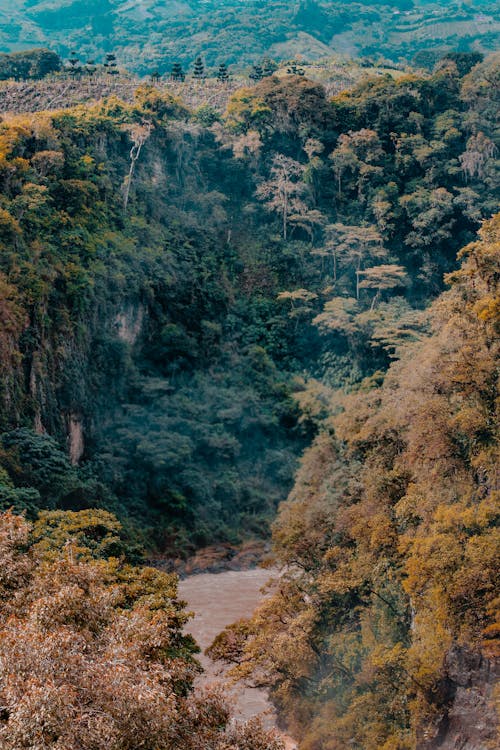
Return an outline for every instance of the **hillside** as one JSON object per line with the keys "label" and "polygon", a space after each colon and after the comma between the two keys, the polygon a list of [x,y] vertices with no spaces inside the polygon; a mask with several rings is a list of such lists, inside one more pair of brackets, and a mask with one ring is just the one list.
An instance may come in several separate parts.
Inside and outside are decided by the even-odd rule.
{"label": "hillside", "polygon": [[431,77],[369,79],[330,102],[320,85],[298,76],[272,77],[233,94],[224,116],[206,105],[192,112],[166,90],[143,86],[128,104],[113,96],[94,105],[37,114],[7,116],[2,123],[1,279],[4,291],[2,355],[6,364],[2,376],[2,504],[36,512],[36,507],[71,508],[106,506],[164,550],[183,552],[215,540],[237,541],[242,535],[265,534],[276,507],[291,488],[296,459],[316,429],[301,401],[302,377],[311,375],[329,384],[349,386],[377,370],[384,370],[401,340],[420,333],[419,311],[442,287],[442,274],[454,268],[456,250],[472,238],[481,219],[496,210],[495,92],[483,87],[497,69],[494,57],[461,78],[453,62]]}
{"label": "hillside", "polygon": [[[8,78],[0,81],[0,113],[26,113],[61,108],[70,108],[78,104],[93,103],[107,97],[114,96],[129,103],[134,101],[136,91],[143,81],[139,76],[135,76],[125,71],[111,76],[104,70],[99,69],[90,75],[83,73],[76,76],[64,69],[56,75],[45,76],[39,80],[15,80]],[[184,81],[170,80],[168,76],[154,80],[154,87],[158,93],[179,98],[193,111],[205,105],[223,115],[233,94],[242,87],[253,86],[256,82],[247,75],[231,75],[229,80],[222,82],[213,74],[200,80],[188,75]],[[300,70],[307,78],[322,84],[326,94],[332,96],[353,87],[357,83],[369,76],[379,78],[388,75],[396,79],[404,74],[399,70],[361,65],[351,61],[328,60],[321,63],[300,65]],[[289,66],[285,65],[276,70],[275,76],[286,77]]]}
{"label": "hillside", "polygon": [[497,0],[484,0],[468,4],[446,0],[386,0],[377,2],[334,0],[297,0],[293,2],[248,0],[192,0],[169,2],[154,0],[94,0],[88,3],[77,0],[34,0],[19,2],[0,0],[0,50],[7,51],[43,46],[52,48],[66,59],[72,50],[77,50],[82,59],[103,59],[105,52],[114,52],[122,65],[142,75],[157,70],[164,74],[176,59],[189,67],[197,54],[202,54],[210,67],[222,61],[243,68],[267,55],[278,60],[301,56],[306,60],[316,60],[338,54],[353,57],[367,56],[395,61],[410,61],[421,51],[421,61],[435,60],[435,54],[449,49],[491,51],[498,47],[500,27]]}
{"label": "hillside", "polygon": [[499,337],[500,217],[484,224],[478,240],[460,251],[461,268],[446,279],[451,287],[430,309],[431,334],[402,348],[382,383],[370,378],[348,396],[338,392],[322,395],[322,431],[303,457],[293,492],[281,508],[274,528],[275,550],[284,572],[277,592],[259,608],[251,622],[239,622],[217,638],[211,654],[238,666],[236,674],[256,674],[259,683],[265,682],[302,749],[333,748],[420,750],[494,748],[498,743],[497,706],[499,638],[498,588],[500,583],[498,385]]}

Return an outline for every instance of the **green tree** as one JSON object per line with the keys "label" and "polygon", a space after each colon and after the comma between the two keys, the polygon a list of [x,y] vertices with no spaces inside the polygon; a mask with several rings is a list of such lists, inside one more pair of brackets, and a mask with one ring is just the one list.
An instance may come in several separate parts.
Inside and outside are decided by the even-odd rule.
{"label": "green tree", "polygon": [[70,76],[75,77],[79,76],[82,70],[77,52],[73,51],[71,53],[71,57],[68,59],[69,67]]}
{"label": "green tree", "polygon": [[261,65],[259,64],[254,64],[251,71],[249,75],[250,79],[257,83],[257,82],[261,81],[264,76],[263,75],[263,70]]}
{"label": "green tree", "polygon": [[119,71],[118,70],[117,59],[115,54],[110,52],[106,54],[105,58],[104,67],[107,73],[111,75],[117,75]]}
{"label": "green tree", "polygon": [[268,57],[265,57],[262,62],[262,77],[269,77],[273,75],[276,71],[278,67],[276,63]]}
{"label": "green tree", "polygon": [[61,59],[56,53],[44,48],[6,54],[0,54],[0,80],[5,80],[11,78],[18,80],[24,80],[33,79],[38,80],[61,70],[63,66]]}
{"label": "green tree", "polygon": [[171,80],[181,82],[185,80],[185,74],[183,70],[182,66],[180,62],[175,62],[172,66],[170,76]]}
{"label": "green tree", "polygon": [[193,78],[199,81],[203,80],[206,76],[205,75],[205,67],[201,56],[198,56],[195,60],[193,68]]}
{"label": "green tree", "polygon": [[287,73],[291,75],[301,76],[305,76],[305,71],[296,60],[291,60],[288,64],[287,69]]}
{"label": "green tree", "polygon": [[227,83],[229,80],[229,73],[227,65],[223,62],[219,65],[219,67],[217,75],[217,79],[222,83]]}

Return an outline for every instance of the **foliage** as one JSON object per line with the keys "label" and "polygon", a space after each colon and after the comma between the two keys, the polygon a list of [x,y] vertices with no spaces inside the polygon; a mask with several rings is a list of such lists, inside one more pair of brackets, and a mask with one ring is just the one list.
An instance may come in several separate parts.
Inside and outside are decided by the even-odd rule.
{"label": "foliage", "polygon": [[[100,526],[104,522],[117,529],[116,519],[98,514],[94,520],[74,514],[45,517],[35,527],[35,538],[42,532],[42,541],[33,546],[30,541],[31,528],[21,517],[7,513],[0,515],[0,742],[6,750],[37,747],[88,750],[147,748],[162,750],[213,748],[217,750],[280,750],[282,744],[256,723],[228,728],[230,713],[222,695],[217,692],[193,692],[193,680],[200,669],[194,659],[195,643],[181,631],[188,618],[177,598],[176,577],[149,568],[135,568],[109,557],[103,547],[95,560],[95,548],[77,545],[72,535],[76,527]],[[49,556],[40,525],[48,522],[51,530]]]}
{"label": "foliage", "polygon": [[41,48],[43,49],[35,49],[24,52],[16,52],[9,54],[0,54],[0,80],[6,80],[11,78],[18,80],[41,79],[50,74],[58,73],[62,67],[62,62],[58,55],[50,50]]}
{"label": "foliage", "polygon": [[[447,278],[452,288],[440,296],[431,309],[432,334],[405,347],[380,386],[374,378],[349,395],[333,394],[321,432],[303,458],[294,489],[282,507],[274,528],[276,555],[285,570],[273,595],[260,607],[252,620],[232,627],[212,647],[213,656],[238,664],[236,674],[253,674],[271,687],[272,695],[304,748],[425,748],[447,723],[458,680],[449,659],[453,649],[495,659],[498,647],[498,462],[499,458],[498,407],[500,220],[499,214],[480,229],[480,239],[461,250],[462,267]],[[493,742],[496,730],[492,724],[484,738]]]}
{"label": "foliage", "polygon": [[454,255],[493,208],[498,181],[494,95],[487,83],[495,78],[495,61],[487,58],[464,76],[451,59],[433,76],[367,80],[330,101],[321,85],[299,75],[268,75],[255,86],[235,92],[224,117],[205,105],[193,113],[169,92],[155,86],[141,86],[129,104],[113,96],[91,106],[6,118],[0,128],[0,278],[2,438],[1,507],[22,510],[107,508],[157,545],[181,552],[216,539],[238,540],[244,533],[265,534],[275,508],[291,487],[296,458],[316,428],[293,403],[294,376],[306,374],[344,387],[385,368],[405,341],[419,338],[426,327],[422,309],[441,287],[442,272],[454,270]]}
{"label": "foliage", "polygon": [[[258,726],[225,729],[229,715],[219,696],[193,696],[193,645],[180,634],[184,619],[171,576],[133,567],[138,539],[177,556],[212,542],[266,534],[276,508],[291,488],[298,455],[307,444],[294,488],[274,527],[277,556],[287,572],[250,623],[239,623],[219,638],[212,652],[238,664],[237,671],[265,683],[303,748],[411,750],[447,716],[455,689],[448,656],[456,650],[488,658],[496,652],[496,510],[498,314],[498,219],[482,224],[498,206],[497,58],[447,54],[431,73],[369,77],[331,99],[295,59],[278,75],[267,62],[257,84],[232,93],[224,115],[219,102],[191,110],[161,86],[143,85],[127,101],[111,95],[91,105],[4,117],[0,126],[0,489],[2,569],[0,573],[0,740],[8,749],[36,742],[55,748],[150,747],[260,750],[274,746]],[[322,5],[299,7],[299,19],[312,14],[327,29]],[[443,273],[453,287],[426,310],[443,288]],[[109,74],[117,69],[116,55],[108,51]]]}

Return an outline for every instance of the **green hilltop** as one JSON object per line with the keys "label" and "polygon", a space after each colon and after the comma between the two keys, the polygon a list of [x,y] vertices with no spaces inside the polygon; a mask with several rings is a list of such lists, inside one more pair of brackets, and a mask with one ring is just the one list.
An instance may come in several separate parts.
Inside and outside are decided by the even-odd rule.
{"label": "green hilltop", "polygon": [[115,52],[121,64],[141,74],[157,69],[161,72],[169,70],[173,61],[192,62],[197,54],[202,54],[210,67],[223,60],[232,65],[247,66],[267,55],[278,60],[301,56],[306,60],[318,60],[336,53],[350,57],[380,57],[395,61],[411,61],[417,53],[450,50],[489,52],[498,47],[499,24],[497,0],[478,0],[466,3],[443,0],[392,0],[347,2],[343,1],[298,0],[294,2],[250,0],[140,0],[26,0],[22,3],[0,0],[0,51],[8,52],[31,47],[49,46],[65,57],[75,48],[82,56],[102,58],[109,51]]}

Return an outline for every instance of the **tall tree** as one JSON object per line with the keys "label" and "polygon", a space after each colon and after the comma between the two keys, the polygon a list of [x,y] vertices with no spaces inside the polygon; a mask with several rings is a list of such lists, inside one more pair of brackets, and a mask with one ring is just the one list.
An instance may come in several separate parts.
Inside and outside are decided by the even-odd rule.
{"label": "tall tree", "polygon": [[170,75],[170,80],[181,82],[185,80],[185,74],[183,69],[181,63],[177,61],[173,63]]}
{"label": "tall tree", "polygon": [[203,80],[205,77],[205,67],[201,56],[197,56],[194,63],[193,70],[193,78],[197,80]]}
{"label": "tall tree", "polygon": [[118,75],[117,63],[117,59],[115,53],[107,53],[105,58],[104,67],[110,75]]}
{"label": "tall tree", "polygon": [[356,300],[360,297],[361,279],[364,264],[375,259],[384,259],[388,252],[383,245],[382,236],[374,226],[345,225],[340,223],[328,225],[328,245],[334,256],[335,268],[338,259],[355,271]]}
{"label": "tall tree", "polygon": [[263,70],[261,65],[259,64],[254,64],[250,73],[249,76],[253,81],[258,82],[262,80],[263,76]]}
{"label": "tall tree", "polygon": [[141,153],[142,148],[151,135],[153,126],[151,121],[144,120],[141,125],[135,124],[127,128],[133,143],[130,153],[130,163],[129,172],[125,180],[124,187],[124,197],[123,202],[125,211],[127,209],[132,181],[136,165]]}
{"label": "tall tree", "polygon": [[82,68],[79,64],[80,60],[76,51],[72,51],[69,59],[68,59],[70,75],[74,77],[78,76],[81,72]]}
{"label": "tall tree", "polygon": [[97,70],[96,61],[93,59],[88,59],[85,63],[85,69],[84,67],[85,72],[88,76],[92,78],[93,77]]}
{"label": "tall tree", "polygon": [[223,83],[227,83],[229,80],[229,72],[226,63],[222,62],[219,66],[217,77],[218,80]]}
{"label": "tall tree", "polygon": [[288,225],[292,215],[303,213],[307,210],[307,205],[304,200],[304,196],[307,191],[307,187],[301,179],[305,170],[304,165],[282,154],[277,154],[273,160],[269,179],[261,184],[256,191],[257,196],[266,202],[267,208],[281,216],[283,238],[286,242],[288,235]]}

